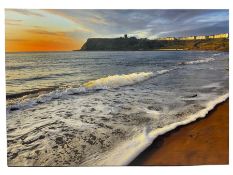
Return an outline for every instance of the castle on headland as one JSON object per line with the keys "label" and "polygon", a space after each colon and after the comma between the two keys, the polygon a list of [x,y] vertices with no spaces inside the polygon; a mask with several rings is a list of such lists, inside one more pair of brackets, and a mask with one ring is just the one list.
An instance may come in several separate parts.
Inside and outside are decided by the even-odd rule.
{"label": "castle on headland", "polygon": [[227,33],[222,33],[220,34],[211,35],[207,36],[203,35],[195,36],[179,37],[167,37],[159,38],[156,40],[199,40],[212,39],[223,38],[227,38],[227,39],[229,38],[229,34]]}
{"label": "castle on headland", "polygon": [[120,37],[114,38],[88,38],[86,42],[83,45],[80,50],[83,51],[140,51],[171,50],[204,50],[225,51],[229,51],[229,33],[223,33],[221,34],[212,35],[206,36],[202,35],[198,36],[176,37],[168,37],[152,39],[144,38],[137,38],[134,36],[129,36],[126,34]]}

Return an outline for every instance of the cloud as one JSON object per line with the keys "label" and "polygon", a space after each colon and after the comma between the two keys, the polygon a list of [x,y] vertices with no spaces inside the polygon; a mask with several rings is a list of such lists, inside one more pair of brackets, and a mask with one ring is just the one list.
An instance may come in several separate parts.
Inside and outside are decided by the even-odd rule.
{"label": "cloud", "polygon": [[[142,10],[102,10],[58,9],[31,10],[11,9],[7,9],[24,15],[41,16],[45,16],[41,14],[50,14],[60,17],[69,21],[73,23],[77,26],[73,31],[78,28],[79,30],[77,35],[86,37],[91,36],[101,37],[108,36],[112,36],[121,35],[126,33],[134,35],[139,37],[142,36],[148,37],[159,36],[163,36],[175,34],[180,35],[185,30],[187,34],[197,31],[196,35],[200,34],[204,34],[211,33],[207,31],[208,28],[212,32],[225,32],[228,27],[229,19],[229,10],[203,9],[178,9],[160,10],[156,9]],[[224,22],[222,27],[216,24],[224,21]],[[37,31],[41,34],[46,32]],[[9,22],[13,25],[17,23]]]}
{"label": "cloud", "polygon": [[211,35],[221,33],[228,33],[229,31],[229,23],[228,21],[224,21],[222,22],[216,23],[209,26],[201,26],[198,28],[196,28],[185,30],[174,31],[168,32],[165,34],[159,35],[162,36],[177,36],[175,37],[185,36],[200,35]]}
{"label": "cloud", "polygon": [[6,38],[6,41],[13,42],[24,42],[29,40],[23,39],[10,39]]}
{"label": "cloud", "polygon": [[22,20],[9,19],[5,19],[5,24],[8,25],[21,25]]}
{"label": "cloud", "polygon": [[40,10],[34,10],[20,9],[6,9],[6,11],[11,12],[15,12],[22,15],[28,16],[32,16],[45,17],[41,14],[37,12]]}
{"label": "cloud", "polygon": [[[13,40],[21,38],[35,41],[34,46],[39,45],[39,41],[46,41],[48,46],[54,49],[48,40],[53,41],[65,41],[67,46],[66,49],[70,48],[74,48],[77,43],[80,45],[88,38],[92,37],[119,37],[128,34],[129,36],[133,36],[153,39],[159,37],[174,36],[176,37],[192,35],[206,35],[229,32],[229,10],[207,9],[177,9],[161,10],[157,9],[141,10],[113,10],[93,9],[89,10],[79,9],[47,9],[39,10],[17,9],[6,9],[6,25],[14,25],[6,30],[6,36]],[[26,17],[30,15],[30,19]],[[62,48],[60,44],[58,48]],[[68,45],[69,42],[73,44]]]}
{"label": "cloud", "polygon": [[[141,36],[150,37],[154,36],[178,34],[180,30],[180,34],[182,34],[182,31],[197,31],[197,35],[201,33],[208,33],[207,29],[211,29],[211,31],[212,32],[224,32],[227,27],[226,22],[222,27],[216,26],[216,22],[220,23],[223,21],[228,21],[228,10],[215,10],[207,9],[199,10],[186,9],[182,10],[47,10],[47,12],[58,15],[72,21],[77,24],[82,26],[89,31],[96,34],[97,37],[102,36],[102,37],[112,35],[112,36],[125,34],[123,33],[133,34],[140,37]],[[213,29],[210,27],[217,27]],[[190,33],[192,32],[185,32]]]}
{"label": "cloud", "polygon": [[32,34],[43,35],[61,36],[64,36],[65,34],[65,32],[57,32],[53,31],[51,32],[47,30],[44,30],[40,28],[39,29],[33,28],[35,29],[29,29],[26,31]]}
{"label": "cloud", "polygon": [[77,24],[86,23],[103,24],[107,24],[104,18],[103,18],[95,12],[97,11],[95,10],[90,10],[76,9],[78,10],[70,9],[71,10],[63,9],[45,9],[43,11],[66,18],[66,19],[71,21]]}
{"label": "cloud", "polygon": [[69,11],[73,12],[74,10],[64,10],[48,9],[43,9],[45,10],[41,10],[50,14],[51,14],[61,17],[67,20],[76,24],[77,24],[77,27],[81,30],[85,32],[92,32],[91,28],[87,28],[84,24],[83,26],[82,18],[79,17],[81,16],[73,15],[68,14],[71,12]]}
{"label": "cloud", "polygon": [[39,26],[34,26],[31,28],[26,30],[27,33],[31,35],[39,37],[39,36],[44,37],[48,36],[46,37],[61,39],[61,38],[67,40],[72,40],[76,39],[77,40],[82,41],[84,42],[86,38],[93,36],[94,38],[94,36],[87,32],[83,32],[82,30],[77,30],[77,29],[70,31],[63,32],[57,31],[50,31],[43,28]]}

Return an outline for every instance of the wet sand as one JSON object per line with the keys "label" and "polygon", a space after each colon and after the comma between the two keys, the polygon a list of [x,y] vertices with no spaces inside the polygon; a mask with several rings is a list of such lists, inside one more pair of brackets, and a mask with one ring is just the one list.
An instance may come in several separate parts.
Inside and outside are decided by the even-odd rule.
{"label": "wet sand", "polygon": [[137,158],[129,164],[134,166],[147,165],[208,165],[229,164],[229,100],[228,100],[216,106],[204,119],[200,119],[194,122],[187,125],[178,127],[178,128],[163,135],[158,137],[149,148],[148,148],[137,157]]}

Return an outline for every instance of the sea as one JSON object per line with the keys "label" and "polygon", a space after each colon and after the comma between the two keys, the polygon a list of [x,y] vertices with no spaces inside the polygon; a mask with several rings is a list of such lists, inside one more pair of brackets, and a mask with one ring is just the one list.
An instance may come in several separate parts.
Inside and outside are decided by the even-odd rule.
{"label": "sea", "polygon": [[113,52],[91,51],[73,51],[69,52],[44,52],[22,53],[6,53],[5,63],[6,67],[6,96],[7,104],[6,108],[7,134],[7,160],[9,166],[94,166],[127,165],[153,142],[158,136],[174,129],[178,126],[187,124],[205,116],[218,104],[227,99],[229,95],[229,53],[212,51],[117,51]]}

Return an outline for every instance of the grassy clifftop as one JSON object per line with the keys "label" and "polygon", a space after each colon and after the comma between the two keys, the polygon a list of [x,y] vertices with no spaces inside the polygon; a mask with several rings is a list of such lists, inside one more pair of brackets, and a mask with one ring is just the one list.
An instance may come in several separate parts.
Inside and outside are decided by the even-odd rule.
{"label": "grassy clifftop", "polygon": [[81,48],[80,50],[85,51],[131,51],[143,50],[147,51],[152,50],[174,50],[178,49],[187,50],[203,50],[224,51],[229,51],[229,40],[227,39],[217,39],[195,40],[178,40],[168,41],[162,40],[158,40],[138,39],[133,37],[131,38],[91,38],[87,40]]}

